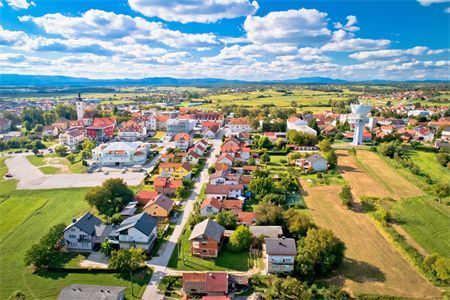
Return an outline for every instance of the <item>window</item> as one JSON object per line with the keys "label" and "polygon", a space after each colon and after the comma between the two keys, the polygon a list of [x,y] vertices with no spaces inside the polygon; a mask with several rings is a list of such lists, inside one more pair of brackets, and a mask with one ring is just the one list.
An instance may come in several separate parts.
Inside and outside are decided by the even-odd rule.
{"label": "window", "polygon": [[207,253],[207,250],[202,250],[203,253]]}
{"label": "window", "polygon": [[76,235],[70,234],[69,233],[69,238],[72,239],[76,239]]}

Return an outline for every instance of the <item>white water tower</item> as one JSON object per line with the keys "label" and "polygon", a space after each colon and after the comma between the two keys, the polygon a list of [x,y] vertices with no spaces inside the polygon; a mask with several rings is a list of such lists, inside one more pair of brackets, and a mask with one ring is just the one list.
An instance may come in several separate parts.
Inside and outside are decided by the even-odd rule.
{"label": "white water tower", "polygon": [[79,120],[83,119],[84,115],[85,102],[84,102],[83,98],[82,98],[80,93],[78,93],[78,97],[76,99],[76,104],[77,120]]}
{"label": "white water tower", "polygon": [[362,143],[363,136],[363,132],[365,125],[366,124],[367,124],[369,120],[368,115],[371,109],[371,105],[359,104],[351,104],[351,108],[352,112],[349,117],[350,123],[355,125],[354,126],[354,136],[352,144],[355,145],[361,145]]}

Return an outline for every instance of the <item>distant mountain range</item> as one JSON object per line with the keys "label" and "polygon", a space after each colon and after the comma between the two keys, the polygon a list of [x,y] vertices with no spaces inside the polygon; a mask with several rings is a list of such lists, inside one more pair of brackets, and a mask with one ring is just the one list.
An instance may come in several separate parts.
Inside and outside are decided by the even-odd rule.
{"label": "distant mountain range", "polygon": [[0,74],[0,86],[96,86],[119,85],[143,85],[166,86],[197,86],[226,85],[253,84],[338,84],[361,83],[372,83],[376,84],[391,83],[397,83],[401,82],[408,83],[419,82],[446,83],[450,80],[434,80],[412,81],[396,81],[382,80],[360,81],[349,81],[340,79],[336,79],[324,77],[309,77],[293,79],[266,81],[254,81],[230,80],[215,78],[205,78],[183,79],[168,77],[153,77],[137,79],[92,79],[79,77],[40,75]]}

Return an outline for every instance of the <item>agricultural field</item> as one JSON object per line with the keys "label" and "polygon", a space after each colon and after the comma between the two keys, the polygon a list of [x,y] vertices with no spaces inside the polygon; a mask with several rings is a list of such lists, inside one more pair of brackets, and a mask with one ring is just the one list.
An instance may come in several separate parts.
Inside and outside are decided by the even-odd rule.
{"label": "agricultural field", "polygon": [[396,172],[392,167],[387,164],[375,153],[368,151],[358,151],[356,156],[351,155],[345,150],[336,151],[339,155],[338,164],[344,178],[349,184],[352,189],[352,192],[357,199],[362,196],[389,197],[396,199],[425,195],[423,191]]}
{"label": "agricultural field", "polygon": [[74,273],[66,271],[33,273],[30,269],[26,268],[23,262],[23,257],[30,246],[38,241],[48,230],[52,226],[59,223],[68,223],[73,218],[91,209],[83,199],[87,189],[71,189],[28,191],[21,191],[15,190],[15,181],[2,179],[6,169],[3,156],[0,160],[0,208],[0,261],[0,269],[3,270],[0,279],[0,299],[7,299],[14,290],[21,290],[31,299],[55,299],[62,288],[73,283],[127,286],[126,295],[127,299],[137,299],[143,292],[150,277],[146,274],[141,274],[133,277],[136,298],[131,295],[130,281],[118,274],[112,273],[98,273],[90,271],[86,273]]}
{"label": "agricultural field", "polygon": [[435,253],[450,257],[450,208],[433,200],[428,197],[416,197],[418,198],[403,199],[397,202],[392,209],[393,216],[397,223],[418,243],[430,254]]}
{"label": "agricultural field", "polygon": [[305,190],[305,201],[314,220],[318,226],[332,230],[345,244],[347,248],[345,261],[339,273],[345,278],[344,285],[354,294],[378,294],[409,298],[432,299],[440,298],[440,291],[425,280],[395,249],[381,234],[366,214],[347,209],[340,201],[338,196],[341,186],[326,186],[310,187],[302,180],[302,185]]}
{"label": "agricultural field", "polygon": [[56,154],[47,154],[49,155],[42,156],[30,155],[26,157],[34,166],[38,167],[41,172],[45,174],[53,174],[76,173],[86,173],[87,169],[88,168],[82,165],[82,158],[80,154],[77,155],[73,164],[68,161],[66,157],[60,157]]}

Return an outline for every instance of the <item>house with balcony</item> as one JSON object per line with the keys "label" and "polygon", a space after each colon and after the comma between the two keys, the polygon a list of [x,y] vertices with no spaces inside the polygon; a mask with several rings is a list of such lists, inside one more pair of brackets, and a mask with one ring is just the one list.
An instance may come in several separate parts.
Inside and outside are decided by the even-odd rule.
{"label": "house with balcony", "polygon": [[217,257],[220,251],[220,247],[225,228],[211,219],[206,219],[196,225],[193,229],[189,238],[191,245],[191,251],[192,255],[203,257]]}
{"label": "house with balcony", "polygon": [[159,177],[154,180],[153,184],[157,192],[160,193],[164,194],[169,197],[174,197],[178,188],[183,186],[183,184],[182,180],[172,180],[168,178],[160,177]]}
{"label": "house with balcony", "polygon": [[294,270],[294,266],[295,258],[297,254],[297,249],[296,244],[294,239],[290,238],[286,238],[265,238],[263,250],[266,258],[266,266],[269,273],[289,273]]}
{"label": "house with balcony", "polygon": [[119,244],[120,249],[128,249],[132,247],[139,248],[149,252],[156,241],[157,235],[157,219],[144,212],[126,219],[110,233],[109,238],[110,241],[115,244]]}
{"label": "house with balcony", "polygon": [[182,180],[189,179],[191,178],[191,174],[192,166],[188,163],[160,163],[158,167],[159,169],[159,174],[163,177],[169,178],[176,180]]}
{"label": "house with balcony", "polygon": [[70,147],[74,147],[78,144],[82,143],[86,138],[84,132],[81,130],[77,129],[67,130],[66,132],[59,135],[59,140],[61,145],[64,145]]}

